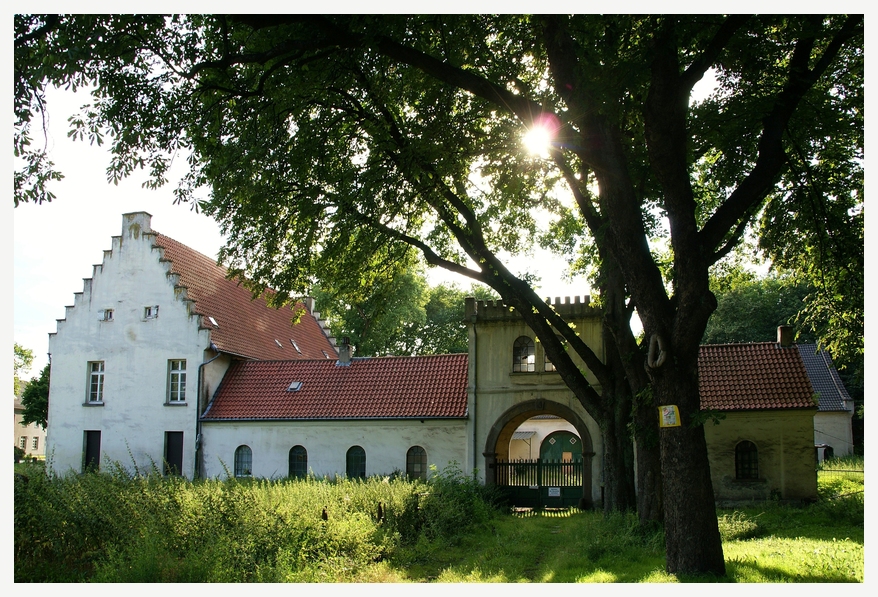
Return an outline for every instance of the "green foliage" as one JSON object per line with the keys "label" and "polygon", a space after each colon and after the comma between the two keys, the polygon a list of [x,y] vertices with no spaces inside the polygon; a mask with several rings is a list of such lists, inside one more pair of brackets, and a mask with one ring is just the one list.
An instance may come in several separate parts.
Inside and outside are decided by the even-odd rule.
{"label": "green foliage", "polygon": [[[796,282],[789,277],[773,277],[759,278],[733,274],[715,281],[718,307],[708,322],[702,342],[706,344],[716,344],[777,341],[777,326],[795,324],[805,297],[811,290],[805,285]],[[815,337],[811,329],[798,326],[796,341],[802,343],[815,343]]]}
{"label": "green foliage", "polygon": [[[102,472],[54,477],[35,467],[15,477],[15,577],[17,581],[186,582],[315,582],[357,579],[356,572],[392,555],[403,544],[417,543],[420,536],[446,541],[489,519],[495,513],[482,486],[456,469],[435,473],[431,483],[411,483],[398,478],[372,478],[365,480],[206,480],[193,483],[179,477],[161,477],[156,470],[138,476],[112,462]],[[418,524],[405,523],[416,517]]]}
{"label": "green foliage", "polygon": [[25,456],[26,452],[18,446],[14,444],[14,463],[19,463]]}
{"label": "green foliage", "polygon": [[19,396],[21,389],[21,377],[29,371],[32,365],[34,357],[32,350],[25,348],[17,343],[14,343],[14,396]]}
{"label": "green foliage", "polygon": [[429,541],[440,539],[452,539],[458,537],[463,529],[470,530],[491,520],[495,514],[498,496],[491,488],[481,484],[474,474],[469,476],[463,473],[455,462],[441,472],[431,466],[431,475],[428,482],[421,491],[414,491],[409,497],[403,510],[399,513],[397,524],[405,540],[410,544],[423,538]]}
{"label": "green foliage", "polygon": [[[647,335],[671,333],[676,360],[662,368],[657,400],[697,409],[698,392],[674,393],[688,384],[693,362],[712,307],[707,270],[731,251],[760,216],[769,249],[791,270],[815,274],[844,264],[809,304],[835,326],[833,345],[857,347],[862,271],[856,240],[862,195],[864,31],[862,15],[287,15],[15,15],[14,144],[17,158],[14,202],[43,200],[54,173],[43,152],[31,150],[31,124],[44,116],[44,87],[94,85],[92,104],[71,120],[73,137],[110,145],[110,181],[146,169],[149,187],[163,184],[173,156],[188,151],[190,169],[177,187],[177,200],[199,201],[198,189],[210,188],[202,209],[217,220],[228,242],[219,255],[233,274],[245,274],[253,291],[274,286],[279,302],[308,293],[315,282],[359,285],[377,261],[396,262],[414,248],[431,264],[454,271],[492,288],[503,300],[517,305],[571,390],[601,427],[627,395],[614,392],[627,378],[635,391],[648,382],[642,370],[609,368],[533,291],[530,277],[512,274],[503,261],[556,230],[560,245],[599,262],[598,284],[619,363],[632,363],[638,350],[629,326],[635,306]],[[548,160],[528,154],[520,140],[525,130],[545,120],[555,134]],[[670,533],[694,530],[713,537],[712,501],[703,498],[687,524],[671,524]],[[683,442],[662,457],[705,467],[695,443]],[[821,225],[851,223],[836,251],[825,251]],[[690,101],[696,81],[715,72],[718,88],[704,101]],[[704,569],[721,571],[721,550],[716,539],[712,549],[693,554],[687,561],[712,560]],[[570,355],[581,357],[599,381],[601,395],[588,383]],[[671,477],[665,499],[690,488]],[[679,536],[674,542],[685,550],[704,543]],[[569,352],[559,350],[555,332],[566,332]],[[775,239],[769,233],[787,229],[803,234]],[[653,239],[670,253],[651,252]]]}
{"label": "green foliage", "polygon": [[385,276],[374,275],[368,286],[357,290],[346,289],[342,291],[327,282],[326,286],[318,284],[313,291],[321,316],[327,318],[333,335],[337,338],[348,337],[355,347],[357,356],[418,355],[463,353],[468,351],[468,339],[464,316],[466,298],[471,296],[481,300],[492,300],[497,296],[484,286],[473,284],[469,293],[452,284],[428,285],[424,271],[412,261],[406,261]]}
{"label": "green foliage", "polygon": [[718,520],[720,532],[724,542],[736,540],[746,540],[762,536],[766,533],[761,527],[759,523],[759,515],[752,516],[740,510],[736,510],[729,513],[721,513]]}
{"label": "green foliage", "polygon": [[[634,514],[569,511],[537,512],[500,515],[492,506],[490,492],[454,466],[433,475],[430,482],[409,482],[394,477],[347,480],[298,479],[190,482],[181,478],[131,474],[112,464],[106,472],[62,477],[47,476],[42,465],[17,465],[14,489],[14,573],[16,582],[440,582],[670,582],[694,580],[663,573],[662,529],[642,527]],[[863,582],[864,517],[862,476],[850,496],[838,496],[820,476],[821,498],[816,504],[798,507],[766,502],[717,513],[732,582]],[[843,460],[825,465],[862,471],[862,461]]]}
{"label": "green foliage", "polygon": [[34,423],[45,429],[47,428],[48,408],[50,381],[50,366],[48,363],[41,372],[39,378],[32,379],[27,386],[22,394],[21,401],[24,408],[23,412],[22,425]]}

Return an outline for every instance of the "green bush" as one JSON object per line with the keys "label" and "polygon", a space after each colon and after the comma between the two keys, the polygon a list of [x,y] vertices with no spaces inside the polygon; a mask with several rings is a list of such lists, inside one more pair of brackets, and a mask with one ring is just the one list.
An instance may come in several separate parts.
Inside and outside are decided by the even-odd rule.
{"label": "green bush", "polygon": [[455,468],[435,473],[430,483],[410,482],[398,477],[376,477],[363,480],[336,479],[224,480],[188,481],[179,477],[162,477],[154,466],[135,474],[112,462],[100,472],[54,477],[41,473],[15,477],[15,581],[72,582],[91,580],[103,582],[312,582],[355,578],[357,571],[392,555],[403,542],[417,542],[420,537],[450,538],[466,531],[467,526],[486,521],[493,513],[485,488]]}
{"label": "green bush", "polygon": [[498,512],[499,495],[489,487],[482,485],[475,475],[466,475],[456,463],[451,463],[448,468],[438,472],[433,466],[428,482],[419,486],[408,496],[402,509],[394,516],[393,521],[406,544],[415,544],[422,536],[431,541],[439,538],[452,539],[473,526],[486,523]]}
{"label": "green bush", "polygon": [[764,535],[765,531],[758,519],[760,514],[754,515],[750,513],[738,510],[728,513],[723,513],[718,517],[719,529],[723,541],[742,540],[756,538]]}

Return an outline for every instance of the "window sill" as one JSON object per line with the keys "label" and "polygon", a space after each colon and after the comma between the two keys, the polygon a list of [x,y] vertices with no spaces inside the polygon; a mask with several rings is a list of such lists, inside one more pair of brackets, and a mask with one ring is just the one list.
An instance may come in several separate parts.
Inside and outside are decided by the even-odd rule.
{"label": "window sill", "polygon": [[103,407],[105,403],[102,401],[91,401],[89,402],[83,403],[83,406],[88,407]]}
{"label": "window sill", "polygon": [[188,406],[188,403],[184,401],[169,401],[164,403],[165,406],[174,407],[183,407]]}
{"label": "window sill", "polygon": [[532,385],[539,384],[558,385],[563,384],[560,374],[556,372],[511,372],[509,375],[513,384]]}

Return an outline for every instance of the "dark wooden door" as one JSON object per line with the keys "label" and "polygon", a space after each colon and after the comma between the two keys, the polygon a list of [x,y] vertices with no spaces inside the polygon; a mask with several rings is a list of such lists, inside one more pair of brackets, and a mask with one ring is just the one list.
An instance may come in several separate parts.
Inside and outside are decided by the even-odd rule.
{"label": "dark wooden door", "polygon": [[88,430],[84,432],[84,453],[83,472],[90,470],[98,470],[100,465],[101,431]]}
{"label": "dark wooden door", "polygon": [[169,431],[165,433],[165,438],[164,475],[182,475],[183,451],[183,439],[184,433],[181,431]]}

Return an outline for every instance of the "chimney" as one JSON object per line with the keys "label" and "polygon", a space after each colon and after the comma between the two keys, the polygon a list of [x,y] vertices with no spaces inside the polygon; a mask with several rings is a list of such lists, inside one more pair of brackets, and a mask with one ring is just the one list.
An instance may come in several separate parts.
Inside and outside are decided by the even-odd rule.
{"label": "chimney", "polygon": [[337,366],[350,366],[351,360],[351,353],[352,349],[350,345],[349,337],[343,337],[342,342],[338,347],[338,352],[339,358],[337,362]]}
{"label": "chimney", "polygon": [[780,347],[788,347],[792,346],[793,342],[793,337],[794,335],[792,326],[782,325],[777,327],[777,342]]}

